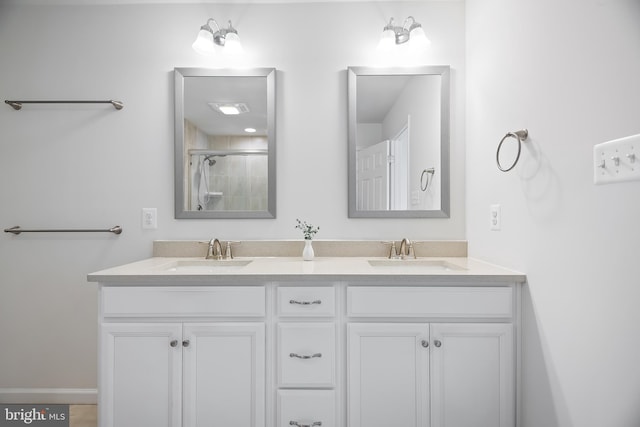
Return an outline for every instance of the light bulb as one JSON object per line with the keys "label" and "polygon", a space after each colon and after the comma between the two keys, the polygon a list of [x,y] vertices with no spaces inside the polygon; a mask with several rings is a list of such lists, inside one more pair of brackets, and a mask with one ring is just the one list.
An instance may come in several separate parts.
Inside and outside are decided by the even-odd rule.
{"label": "light bulb", "polygon": [[388,51],[392,49],[395,44],[395,34],[392,29],[388,29],[383,31],[380,40],[378,44],[377,49],[381,51]]}
{"label": "light bulb", "polygon": [[412,49],[419,50],[425,50],[430,46],[431,42],[426,36],[422,27],[418,26],[411,30],[410,35],[409,43],[411,44]]}
{"label": "light bulb", "polygon": [[198,53],[204,55],[211,55],[215,53],[213,39],[213,34],[207,30],[201,29],[198,34],[196,39],[192,45],[192,48]]}
{"label": "light bulb", "polygon": [[243,53],[243,49],[238,35],[235,33],[231,32],[226,34],[224,48],[224,52],[231,55],[238,55]]}
{"label": "light bulb", "polygon": [[240,113],[239,109],[236,106],[232,105],[221,105],[218,107],[221,112],[226,115],[239,115]]}

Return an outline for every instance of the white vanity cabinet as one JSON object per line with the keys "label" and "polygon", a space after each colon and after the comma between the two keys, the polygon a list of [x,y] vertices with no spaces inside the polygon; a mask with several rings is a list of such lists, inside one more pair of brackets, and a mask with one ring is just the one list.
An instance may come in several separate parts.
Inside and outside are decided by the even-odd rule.
{"label": "white vanity cabinet", "polygon": [[[149,276],[131,274],[132,266],[92,276],[99,284],[99,427],[396,427],[518,427],[520,327],[520,285],[526,277],[507,271],[483,270],[470,263],[463,272],[394,274],[384,266],[376,270],[359,260],[324,260],[313,263],[254,259],[246,273],[165,275],[152,272],[162,260],[149,260]],[[299,264],[319,272],[301,273]]]}
{"label": "white vanity cabinet", "polygon": [[349,287],[347,294],[348,315],[352,318],[348,326],[348,427],[384,427],[396,425],[411,427],[514,427],[516,423],[515,414],[515,355],[512,287]]}
{"label": "white vanity cabinet", "polygon": [[137,427],[144,426],[191,427],[210,425],[223,425],[227,427],[265,427],[265,322],[251,317],[265,317],[265,289],[260,287],[111,287],[101,289],[101,297],[99,399],[100,427]]}

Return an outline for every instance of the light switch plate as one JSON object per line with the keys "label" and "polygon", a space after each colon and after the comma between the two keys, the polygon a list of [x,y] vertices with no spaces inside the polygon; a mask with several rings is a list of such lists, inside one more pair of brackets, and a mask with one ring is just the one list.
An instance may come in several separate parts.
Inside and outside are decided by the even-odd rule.
{"label": "light switch plate", "polygon": [[595,145],[593,153],[594,169],[594,184],[605,184],[625,181],[640,180],[640,134],[631,136],[602,143]]}

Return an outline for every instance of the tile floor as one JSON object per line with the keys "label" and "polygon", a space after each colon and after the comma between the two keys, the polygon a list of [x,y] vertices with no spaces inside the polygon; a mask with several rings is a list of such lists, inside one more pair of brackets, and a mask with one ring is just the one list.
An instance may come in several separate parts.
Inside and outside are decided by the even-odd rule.
{"label": "tile floor", "polygon": [[70,412],[69,416],[70,420],[69,427],[97,427],[97,405],[70,405],[69,412]]}

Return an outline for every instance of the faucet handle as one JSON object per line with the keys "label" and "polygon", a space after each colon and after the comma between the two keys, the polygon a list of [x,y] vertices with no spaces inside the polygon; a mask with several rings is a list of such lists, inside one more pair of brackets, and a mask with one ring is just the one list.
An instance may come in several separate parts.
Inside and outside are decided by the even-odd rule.
{"label": "faucet handle", "polygon": [[233,259],[232,248],[231,244],[241,244],[241,242],[239,241],[228,241],[226,242],[225,257],[227,259]]}
{"label": "faucet handle", "polygon": [[411,241],[410,240],[407,252],[407,255],[411,256],[412,252],[413,254],[413,258],[415,259],[417,258],[414,245],[415,242]]}
{"label": "faucet handle", "polygon": [[[202,245],[207,245],[210,243],[207,241],[196,241],[197,244]],[[207,250],[205,254],[205,259],[206,259],[208,255],[209,250],[207,247]]]}
{"label": "faucet handle", "polygon": [[388,257],[389,259],[396,258],[398,255],[396,247],[396,242],[394,241],[382,241],[381,243],[385,244],[389,244],[391,245],[390,250]]}
{"label": "faucet handle", "polygon": [[428,243],[427,241],[414,241],[410,242],[412,243],[411,247],[413,250],[414,259],[415,258],[417,258],[416,251],[416,246],[418,246],[418,247],[423,244]]}

